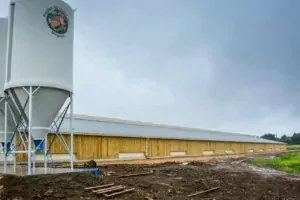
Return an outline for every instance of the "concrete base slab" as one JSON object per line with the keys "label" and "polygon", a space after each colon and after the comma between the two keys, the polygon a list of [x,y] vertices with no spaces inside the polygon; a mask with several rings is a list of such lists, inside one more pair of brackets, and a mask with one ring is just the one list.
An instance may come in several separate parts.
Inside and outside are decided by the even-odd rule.
{"label": "concrete base slab", "polygon": [[[35,174],[53,174],[62,173],[72,172],[73,171],[69,168],[47,168],[47,169],[46,173],[45,173],[45,169],[42,167],[37,167],[35,170]],[[9,165],[7,170],[7,174],[13,174],[19,176],[26,176],[28,173],[28,167],[25,165],[17,165],[15,170],[13,165]],[[75,172],[86,171],[83,169],[77,169],[75,168],[73,172]],[[0,165],[0,172],[3,173],[4,171],[4,166],[2,165]],[[32,170],[31,171],[32,173]]]}

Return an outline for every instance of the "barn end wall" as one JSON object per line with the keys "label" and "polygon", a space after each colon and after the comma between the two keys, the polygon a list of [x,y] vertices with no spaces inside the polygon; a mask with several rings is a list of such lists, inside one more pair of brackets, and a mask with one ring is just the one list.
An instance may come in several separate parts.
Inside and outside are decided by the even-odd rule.
{"label": "barn end wall", "polygon": [[[127,158],[156,157],[179,156],[191,156],[214,155],[236,154],[255,153],[253,152],[261,153],[275,151],[286,151],[286,144],[272,144],[254,143],[211,141],[180,140],[174,139],[163,139],[123,137],[100,136],[92,135],[86,135],[74,134],[74,154],[77,160],[100,159],[110,159]],[[51,149],[51,154],[67,154],[67,151],[56,137]],[[27,161],[27,154],[19,154],[16,161]],[[68,145],[70,144],[70,135],[66,134],[63,136]],[[48,138],[50,142],[54,135],[49,133]]]}

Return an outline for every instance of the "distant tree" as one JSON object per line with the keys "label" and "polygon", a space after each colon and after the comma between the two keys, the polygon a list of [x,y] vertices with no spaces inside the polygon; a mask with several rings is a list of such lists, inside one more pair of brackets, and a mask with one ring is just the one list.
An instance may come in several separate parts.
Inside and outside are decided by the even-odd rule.
{"label": "distant tree", "polygon": [[292,137],[291,136],[292,144],[300,144],[300,133],[294,133]]}
{"label": "distant tree", "polygon": [[282,135],[281,138],[278,138],[276,134],[271,133],[267,133],[263,135],[260,137],[268,140],[278,141],[283,142],[289,144],[296,144],[300,145],[300,133],[294,133],[291,137],[286,135]]}
{"label": "distant tree", "polygon": [[279,138],[277,138],[276,134],[268,133],[263,135],[260,137],[268,140],[279,141]]}
{"label": "distant tree", "polygon": [[288,144],[292,144],[292,140],[291,137],[284,135],[282,135],[281,139],[280,137],[280,142],[283,142]]}

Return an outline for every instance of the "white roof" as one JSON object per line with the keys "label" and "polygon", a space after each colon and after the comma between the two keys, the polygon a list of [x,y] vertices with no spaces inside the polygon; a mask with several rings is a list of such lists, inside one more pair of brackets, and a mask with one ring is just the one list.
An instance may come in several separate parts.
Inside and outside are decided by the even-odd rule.
{"label": "white roof", "polygon": [[[82,115],[73,115],[73,129],[75,133],[85,134],[102,135],[112,136],[131,137],[155,138],[178,139],[194,140],[217,141],[247,142],[261,143],[265,143],[284,144],[284,143],[273,141],[268,140],[251,135],[241,134],[211,130],[184,127],[172,125],[168,125],[156,124],[148,122],[143,122],[127,120],[112,118],[101,117]],[[67,116],[64,121],[62,125],[60,130],[63,132],[69,132],[69,117]]]}

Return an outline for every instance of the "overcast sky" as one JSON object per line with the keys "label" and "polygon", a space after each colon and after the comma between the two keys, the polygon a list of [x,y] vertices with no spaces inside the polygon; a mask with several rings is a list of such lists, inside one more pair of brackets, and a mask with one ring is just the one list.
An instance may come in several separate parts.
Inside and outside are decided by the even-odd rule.
{"label": "overcast sky", "polygon": [[[254,134],[262,134],[266,132],[277,132],[280,136],[283,132],[290,135],[295,131],[300,131],[300,29],[300,1],[296,0],[250,0],[204,0],[151,0],[146,1],[134,0],[119,1],[113,0],[66,0],[76,9],[75,28],[74,73],[75,113],[94,115],[185,126]],[[0,16],[7,16],[8,0],[0,0]]]}

